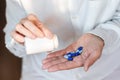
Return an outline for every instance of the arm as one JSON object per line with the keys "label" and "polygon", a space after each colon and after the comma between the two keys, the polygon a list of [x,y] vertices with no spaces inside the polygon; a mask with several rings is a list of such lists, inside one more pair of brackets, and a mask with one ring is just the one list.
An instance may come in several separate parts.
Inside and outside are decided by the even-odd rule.
{"label": "arm", "polygon": [[25,53],[25,49],[24,46],[23,46],[19,44],[15,41],[12,39],[11,34],[11,33],[14,29],[16,25],[19,21],[20,19],[26,16],[26,14],[23,8],[22,9],[22,5],[21,5],[19,0],[6,0],[7,4],[6,11],[6,15],[7,23],[5,29],[4,27],[5,37],[5,42],[6,46],[10,51],[10,52],[19,57],[22,57],[26,55]]}
{"label": "arm", "polygon": [[93,30],[87,33],[90,33],[98,36],[102,38],[103,39],[105,44],[103,50],[104,48],[105,54],[109,51],[112,51],[109,49],[113,48],[112,49],[113,52],[120,47],[120,45],[118,44],[120,41],[120,7],[118,4],[118,8],[115,13],[111,19],[112,20],[109,20],[105,22],[100,24]]}
{"label": "arm", "polygon": [[[113,62],[114,60],[114,69],[112,66],[111,70],[113,70],[120,65],[120,64],[117,63],[117,59],[120,59],[115,56],[119,54],[120,53],[115,53],[120,50],[120,43],[119,45],[120,39],[120,26],[119,28],[120,20],[120,12],[119,8],[117,9],[115,13],[111,20],[109,20],[105,22],[100,24],[93,30],[89,32],[86,33],[88,34],[85,34],[76,42],[71,45],[67,48],[57,52],[52,53],[54,54],[49,54],[47,58],[43,61],[43,68],[46,69],[51,70],[49,71],[54,71],[70,69],[78,67],[80,67],[84,66],[85,70],[88,70],[89,67],[93,65],[93,63],[94,63],[100,58],[102,53],[105,55],[107,55],[108,60],[104,61],[103,57],[101,58],[103,62],[107,63],[107,64],[103,65],[101,64],[104,68],[100,68],[101,70],[105,68],[107,65],[111,66],[111,64],[108,64],[109,62]],[[56,57],[58,56],[62,56],[68,52],[76,50],[74,48],[78,47],[79,46],[83,46],[83,53],[79,56],[74,58],[73,61],[67,61],[62,57]],[[112,56],[112,58],[118,58],[116,59],[111,59],[111,54]],[[80,61],[78,64],[77,61]],[[107,70],[109,70],[110,71],[108,67]],[[100,64],[100,63],[98,64],[99,66]],[[55,60],[54,58],[55,56]]]}
{"label": "arm", "polygon": [[26,53],[24,45],[24,40],[25,42],[24,38],[27,37],[32,39],[39,38],[47,37],[47,38],[51,39],[53,36],[52,32],[47,29],[48,28],[44,26],[35,15],[31,14],[30,15],[26,15],[24,9],[22,8],[22,4],[20,4],[20,2],[15,0],[11,1],[9,1],[7,0],[7,22],[8,22],[5,29],[4,30],[5,34],[6,33],[5,41],[6,39],[5,43],[6,41],[6,47],[14,54],[19,57],[23,57],[27,54]]}

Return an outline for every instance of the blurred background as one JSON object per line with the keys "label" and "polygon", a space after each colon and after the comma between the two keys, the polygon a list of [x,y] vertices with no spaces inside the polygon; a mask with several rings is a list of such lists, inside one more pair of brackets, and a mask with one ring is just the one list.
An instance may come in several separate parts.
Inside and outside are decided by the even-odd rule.
{"label": "blurred background", "polygon": [[21,71],[21,59],[16,57],[9,52],[5,47],[4,40],[4,35],[3,31],[2,31],[6,23],[5,16],[5,9],[6,5],[5,0],[0,0],[0,80],[19,80]]}

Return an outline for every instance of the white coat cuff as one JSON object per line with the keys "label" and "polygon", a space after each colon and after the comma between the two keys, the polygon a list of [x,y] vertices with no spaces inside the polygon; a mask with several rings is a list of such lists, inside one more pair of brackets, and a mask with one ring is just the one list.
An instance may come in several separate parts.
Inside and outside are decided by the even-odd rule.
{"label": "white coat cuff", "polygon": [[24,57],[26,55],[25,48],[23,45],[21,45],[18,43],[13,39],[11,39],[11,42],[8,42],[10,43],[5,46],[10,50],[10,52],[14,53],[15,56],[20,57]]}
{"label": "white coat cuff", "polygon": [[[119,28],[114,25],[112,25],[106,24],[108,25],[103,25],[107,27],[106,28],[101,25],[103,27],[98,27],[95,29],[87,33],[95,34],[94,35],[98,36],[104,40],[104,45],[105,43],[104,48],[103,50],[106,50],[104,51],[110,53],[107,51],[113,51],[113,52],[118,48],[119,48],[118,42],[119,44],[120,37],[118,32]],[[112,28],[109,27],[113,26],[112,27]],[[114,29],[112,29],[113,27]],[[117,28],[115,28],[115,27],[116,27]]]}

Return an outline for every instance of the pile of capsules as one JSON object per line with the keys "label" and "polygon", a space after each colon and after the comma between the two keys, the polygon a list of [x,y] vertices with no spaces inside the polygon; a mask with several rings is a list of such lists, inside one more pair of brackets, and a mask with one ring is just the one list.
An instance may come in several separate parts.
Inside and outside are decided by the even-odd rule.
{"label": "pile of capsules", "polygon": [[65,58],[69,61],[73,61],[73,58],[77,56],[81,55],[82,51],[83,51],[83,47],[80,46],[75,52],[68,52],[68,53],[64,55],[64,59]]}

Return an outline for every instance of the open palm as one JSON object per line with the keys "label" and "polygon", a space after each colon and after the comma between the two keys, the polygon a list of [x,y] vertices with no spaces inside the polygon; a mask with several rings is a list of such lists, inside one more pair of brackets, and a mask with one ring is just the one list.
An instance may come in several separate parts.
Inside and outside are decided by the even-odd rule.
{"label": "open palm", "polygon": [[[87,71],[90,66],[98,59],[99,59],[102,53],[102,50],[104,45],[104,41],[100,38],[99,37],[92,34],[85,34],[76,41],[70,45],[66,48],[62,50],[54,52],[50,54],[48,54],[47,58],[43,60],[43,69],[47,69],[50,73],[51,72],[62,70],[66,70],[80,67],[84,67],[85,71]],[[63,56],[69,52],[74,51],[79,47],[81,46],[83,47],[83,51],[81,55],[74,57],[73,61],[69,61],[63,57]]]}

